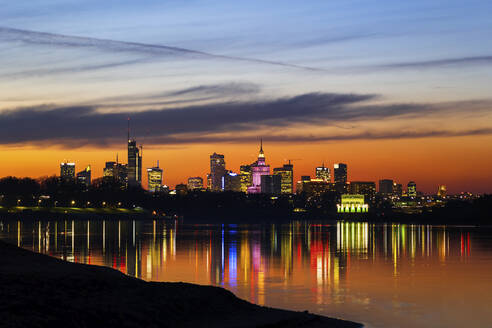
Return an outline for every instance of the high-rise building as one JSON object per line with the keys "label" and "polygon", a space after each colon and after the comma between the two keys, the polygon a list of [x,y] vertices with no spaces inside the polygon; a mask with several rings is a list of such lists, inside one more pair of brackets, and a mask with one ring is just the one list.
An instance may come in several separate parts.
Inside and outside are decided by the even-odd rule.
{"label": "high-rise building", "polygon": [[330,168],[324,166],[324,162],[322,165],[323,166],[316,167],[315,171],[315,175],[317,179],[321,179],[327,182],[331,182],[331,175]]}
{"label": "high-rise building", "polygon": [[75,181],[75,163],[71,163],[64,162],[60,163],[60,177],[62,180],[69,181]]}
{"label": "high-rise building", "polygon": [[417,190],[416,183],[414,181],[410,181],[407,186],[407,193],[408,197],[417,197]]}
{"label": "high-rise building", "polygon": [[214,154],[210,155],[210,189],[213,191],[222,191],[222,177],[226,174],[227,170],[226,171],[225,164],[224,155],[218,154],[214,152]]}
{"label": "high-rise building", "polygon": [[142,177],[142,162],[141,149],[138,148],[135,139],[130,139],[129,137],[128,142],[128,163],[127,167],[128,175],[128,184],[131,186],[141,185]]}
{"label": "high-rise building", "polygon": [[334,166],[334,182],[336,186],[338,192],[342,193],[346,192],[347,186],[347,165],[343,163],[335,163]]}
{"label": "high-rise building", "polygon": [[284,164],[283,167],[278,168],[274,168],[273,173],[273,175],[280,175],[281,177],[281,193],[284,194],[292,194],[293,192],[293,165],[292,165],[289,160],[289,164]]}
{"label": "high-rise building", "polygon": [[280,194],[281,190],[282,176],[278,174],[277,175],[273,174],[275,175],[261,175],[261,192],[267,194]]}
{"label": "high-rise building", "polygon": [[402,184],[401,184],[394,182],[393,185],[393,195],[398,196],[396,197],[401,197],[403,192]]}
{"label": "high-rise building", "polygon": [[191,177],[189,178],[188,179],[188,185],[187,183],[188,190],[199,190],[203,188],[203,178],[199,177]]}
{"label": "high-rise building", "polygon": [[265,160],[265,156],[262,147],[262,140],[260,143],[260,149],[258,159],[255,163],[251,164],[252,176],[252,185],[248,188],[247,192],[251,194],[258,193],[262,193],[261,186],[261,176],[270,174],[270,166],[266,164]]}
{"label": "high-rise building", "polygon": [[311,179],[311,177],[309,176],[301,176],[301,181],[304,182],[309,182]]}
{"label": "high-rise building", "polygon": [[352,181],[354,182],[350,182],[349,187],[349,193],[353,195],[360,194],[364,195],[366,198],[366,200],[374,200],[376,192],[376,186],[374,182],[373,182]]}
{"label": "high-rise building", "polygon": [[116,161],[117,162],[111,161],[105,163],[105,167],[103,169],[103,177],[111,177],[116,179],[122,183],[127,184],[128,180],[128,171],[127,166],[126,164],[122,164],[118,162],[118,155]]}
{"label": "high-rise building", "polygon": [[441,185],[438,187],[437,196],[441,198],[446,198],[447,194],[447,189],[445,185]]}
{"label": "high-rise building", "polygon": [[387,196],[393,194],[393,184],[394,184],[393,180],[389,179],[381,179],[383,180],[379,180],[379,193],[382,195]]}
{"label": "high-rise building", "polygon": [[251,165],[242,165],[241,164],[240,169],[241,193],[242,192],[246,193],[248,188],[248,187],[252,185],[252,176]]}
{"label": "high-rise building", "polygon": [[347,165],[343,163],[335,163],[334,166],[334,182],[340,184],[344,184],[344,186],[347,182]]}
{"label": "high-rise building", "polygon": [[240,175],[231,171],[230,171],[223,175],[222,178],[222,190],[225,191],[229,191],[240,192],[241,190],[241,179]]}
{"label": "high-rise building", "polygon": [[158,164],[154,167],[150,168],[147,169],[148,179],[148,190],[152,192],[157,192],[161,190],[162,185],[163,171],[159,166],[159,162],[156,163]]}
{"label": "high-rise building", "polygon": [[76,177],[78,182],[81,184],[86,185],[84,186],[89,187],[91,183],[91,168],[89,164],[85,169],[77,173]]}

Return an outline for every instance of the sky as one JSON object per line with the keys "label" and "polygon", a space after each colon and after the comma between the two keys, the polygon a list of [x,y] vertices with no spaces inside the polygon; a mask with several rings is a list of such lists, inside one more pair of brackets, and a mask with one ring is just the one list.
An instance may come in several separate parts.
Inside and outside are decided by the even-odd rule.
{"label": "sky", "polygon": [[1,0],[0,18],[0,176],[10,175],[40,177],[59,173],[59,163],[66,160],[76,162],[78,172],[90,163],[94,177],[101,176],[104,162],[116,159],[126,160],[126,126],[130,117],[132,135],[143,148],[143,166],[152,167],[158,159],[164,171],[164,183],[173,186],[192,176],[207,176],[210,153],[224,153],[228,170],[238,171],[240,165],[253,162],[258,154],[259,139],[263,138],[267,163],[276,168],[292,159],[296,177],[313,174],[314,168],[322,163],[331,168],[335,162],[347,162],[349,181],[373,181],[389,178],[404,184],[413,179],[421,191],[434,194],[439,184],[445,184],[450,192],[492,192],[492,84],[491,2],[485,1],[308,1],[189,1]]}

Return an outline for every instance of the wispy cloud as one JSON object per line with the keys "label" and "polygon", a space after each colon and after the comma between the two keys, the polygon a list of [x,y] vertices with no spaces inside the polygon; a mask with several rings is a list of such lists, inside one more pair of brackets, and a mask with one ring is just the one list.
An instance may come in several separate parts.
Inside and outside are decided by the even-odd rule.
{"label": "wispy cloud", "polygon": [[[123,52],[139,54],[149,56],[155,59],[176,57],[188,59],[217,59],[248,62],[253,63],[286,67],[304,70],[317,71],[324,71],[321,68],[311,67],[270,60],[221,55],[177,47],[163,45],[121,41],[95,38],[65,35],[4,27],[0,27],[0,41],[21,42],[30,44],[71,48],[86,48],[119,53]],[[92,69],[98,69],[97,66]],[[149,61],[149,58],[144,59]]]}

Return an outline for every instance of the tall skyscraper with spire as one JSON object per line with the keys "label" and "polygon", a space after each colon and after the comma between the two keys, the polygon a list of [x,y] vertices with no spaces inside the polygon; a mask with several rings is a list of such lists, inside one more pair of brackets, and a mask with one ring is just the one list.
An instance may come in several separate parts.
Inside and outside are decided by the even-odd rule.
{"label": "tall skyscraper with spire", "polygon": [[264,152],[262,146],[262,138],[260,141],[260,149],[257,161],[251,165],[252,179],[252,185],[248,188],[247,192],[250,194],[261,193],[261,176],[266,175],[270,175],[270,166],[266,165]]}
{"label": "tall skyscraper with spire", "polygon": [[130,120],[128,119],[128,167],[127,165],[128,173],[128,186],[140,186],[142,179],[142,162],[141,149],[139,149],[136,143],[136,140],[130,138]]}

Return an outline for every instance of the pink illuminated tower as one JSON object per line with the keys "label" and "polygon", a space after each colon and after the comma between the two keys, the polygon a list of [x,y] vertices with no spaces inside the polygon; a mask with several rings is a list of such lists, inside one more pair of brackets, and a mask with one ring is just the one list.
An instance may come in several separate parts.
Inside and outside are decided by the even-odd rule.
{"label": "pink illuminated tower", "polygon": [[261,176],[270,174],[270,166],[265,164],[265,156],[262,147],[262,139],[260,142],[260,149],[257,161],[251,165],[252,179],[252,184],[247,190],[248,194],[261,193]]}

